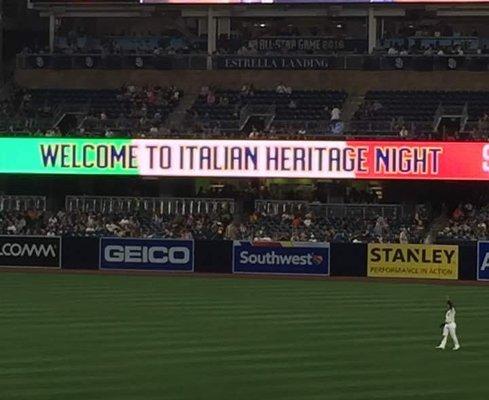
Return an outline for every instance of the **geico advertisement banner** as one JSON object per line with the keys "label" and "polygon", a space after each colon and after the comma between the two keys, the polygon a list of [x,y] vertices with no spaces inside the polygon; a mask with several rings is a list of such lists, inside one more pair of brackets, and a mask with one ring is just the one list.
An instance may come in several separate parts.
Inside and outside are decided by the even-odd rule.
{"label": "geico advertisement banner", "polygon": [[367,273],[369,277],[423,278],[434,279],[458,279],[458,246],[446,245],[401,244],[368,244]]}
{"label": "geico advertisement banner", "polygon": [[308,274],[329,275],[330,248],[328,243],[294,242],[262,242],[234,241],[233,246],[233,273],[259,273],[282,274]]}
{"label": "geico advertisement banner", "polygon": [[194,242],[189,240],[143,239],[101,238],[100,243],[100,269],[109,270],[143,270],[166,271],[180,271],[193,272],[194,266]]}
{"label": "geico advertisement banner", "polygon": [[477,280],[484,281],[489,280],[489,241],[479,241],[477,251]]}
{"label": "geico advertisement banner", "polygon": [[16,236],[0,236],[0,267],[37,267],[60,268],[61,256],[61,241],[59,237]]}
{"label": "geico advertisement banner", "polygon": [[187,176],[218,177],[309,178],[360,179],[428,179],[451,180],[489,180],[489,144],[485,142],[444,142],[372,141],[348,141],[196,140],[118,139],[14,138],[0,138],[0,173],[84,174],[161,176],[183,177]]}

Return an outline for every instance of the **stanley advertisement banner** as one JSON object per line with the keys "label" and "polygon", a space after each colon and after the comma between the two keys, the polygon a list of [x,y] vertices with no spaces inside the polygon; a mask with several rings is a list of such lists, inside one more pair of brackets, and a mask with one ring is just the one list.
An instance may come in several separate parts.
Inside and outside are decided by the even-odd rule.
{"label": "stanley advertisement banner", "polygon": [[377,244],[373,243],[368,245],[367,264],[367,276],[373,277],[412,278],[439,279],[458,279],[458,246],[448,245],[399,244]]}

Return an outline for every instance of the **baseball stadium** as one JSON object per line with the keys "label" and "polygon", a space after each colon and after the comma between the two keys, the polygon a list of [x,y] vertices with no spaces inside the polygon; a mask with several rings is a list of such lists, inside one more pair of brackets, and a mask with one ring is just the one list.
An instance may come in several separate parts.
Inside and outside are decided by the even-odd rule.
{"label": "baseball stadium", "polygon": [[452,0],[0,0],[0,348],[0,400],[461,400],[486,400],[489,390],[484,382],[489,350],[485,346],[489,330],[489,74],[489,2]]}

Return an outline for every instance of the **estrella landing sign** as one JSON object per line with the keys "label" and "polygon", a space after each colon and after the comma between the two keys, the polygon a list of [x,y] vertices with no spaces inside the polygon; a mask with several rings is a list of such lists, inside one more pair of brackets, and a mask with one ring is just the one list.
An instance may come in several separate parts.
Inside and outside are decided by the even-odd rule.
{"label": "estrella landing sign", "polygon": [[367,276],[373,277],[412,278],[441,279],[458,279],[458,246],[448,245],[401,244],[377,244],[373,243],[368,245],[367,264]]}

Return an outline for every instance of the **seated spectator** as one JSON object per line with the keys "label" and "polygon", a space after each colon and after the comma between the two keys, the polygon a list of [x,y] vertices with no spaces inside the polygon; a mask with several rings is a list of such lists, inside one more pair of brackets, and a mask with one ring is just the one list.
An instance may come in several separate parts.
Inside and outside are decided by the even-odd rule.
{"label": "seated spectator", "polygon": [[457,220],[461,218],[465,215],[462,209],[461,205],[460,205],[453,211],[452,218],[456,220]]}
{"label": "seated spectator", "polygon": [[291,109],[296,109],[297,107],[297,106],[296,102],[292,99],[291,99],[288,105],[288,108]]}
{"label": "seated spectator", "polygon": [[253,126],[251,131],[249,135],[250,140],[251,139],[255,139],[259,138],[260,135],[257,129]]}
{"label": "seated spectator", "polygon": [[387,54],[390,56],[397,56],[398,54],[398,50],[393,46],[391,46],[388,50]]}
{"label": "seated spectator", "polygon": [[340,135],[344,133],[344,123],[341,121],[336,120],[336,121],[331,124],[331,133],[334,135]]}
{"label": "seated spectator", "polygon": [[210,88],[207,86],[202,86],[200,90],[199,97],[206,99],[210,91]]}
{"label": "seated spectator", "polygon": [[340,120],[341,115],[341,111],[338,106],[334,106],[332,110],[331,111],[331,122],[335,122]]}
{"label": "seated spectator", "polygon": [[222,96],[219,100],[219,105],[224,106],[230,105],[229,104],[229,99],[226,95]]}
{"label": "seated spectator", "polygon": [[374,112],[377,112],[383,109],[383,106],[379,100],[375,100],[372,105],[372,108]]}
{"label": "seated spectator", "polygon": [[407,244],[409,243],[408,239],[407,230],[404,228],[402,228],[400,233],[399,236],[399,243],[402,244]]}
{"label": "seated spectator", "polygon": [[275,91],[276,91],[277,94],[291,94],[292,92],[292,88],[288,86],[287,86],[282,82],[278,84]]}
{"label": "seated spectator", "polygon": [[409,134],[409,133],[405,126],[402,126],[401,130],[399,132],[399,136],[402,138],[406,138]]}
{"label": "seated spectator", "polygon": [[216,103],[216,99],[215,94],[211,91],[207,94],[206,101],[207,105],[214,105]]}

